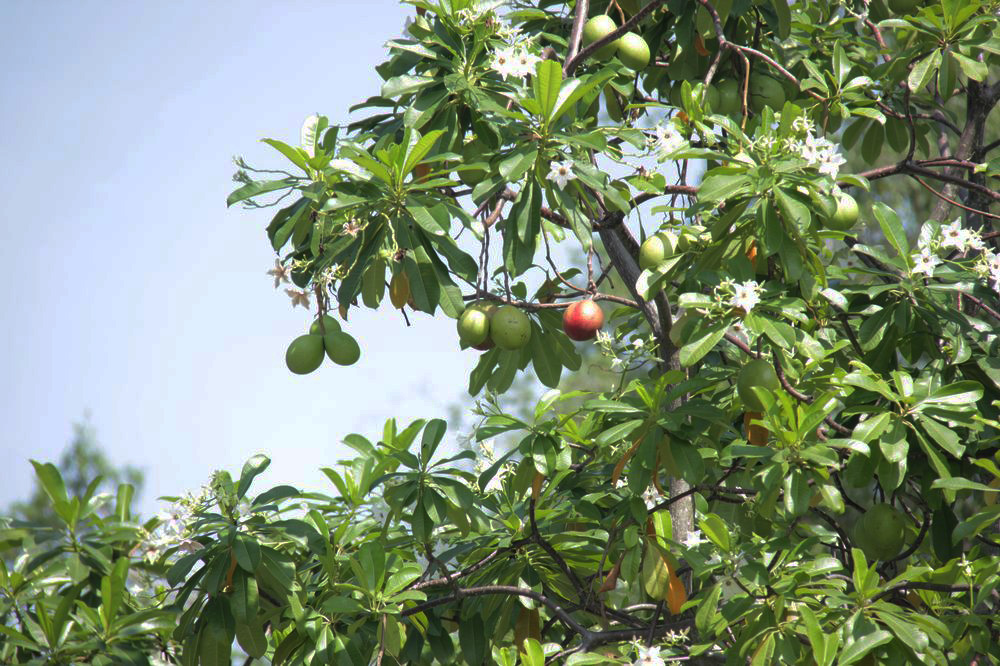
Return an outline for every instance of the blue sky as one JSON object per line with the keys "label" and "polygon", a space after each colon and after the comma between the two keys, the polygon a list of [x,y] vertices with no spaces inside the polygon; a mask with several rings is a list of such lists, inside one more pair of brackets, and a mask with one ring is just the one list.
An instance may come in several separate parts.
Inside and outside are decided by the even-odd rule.
{"label": "blue sky", "polygon": [[362,342],[362,360],[350,369],[326,364],[315,374],[296,378],[284,368],[284,347],[307,326],[310,315],[290,303],[265,274],[274,261],[263,230],[270,214],[225,207],[236,153],[258,166],[279,166],[281,157],[257,139],[268,136],[296,142],[303,117],[319,111],[342,123],[349,105],[377,92],[379,80],[373,68],[382,59],[384,41],[398,35],[411,8],[389,1],[183,2],[6,2],[0,11],[0,152],[6,165],[0,182],[2,335],[0,421],[4,424],[0,506],[31,490],[30,457],[53,461],[71,439],[72,425],[89,409],[101,443],[115,463],[139,465],[148,473],[142,508],[147,513],[157,508],[154,497],[198,487],[214,467],[237,471],[246,457],[262,451],[274,460],[262,483],[292,483],[323,490],[329,486],[317,469],[350,454],[339,440],[351,431],[377,437],[385,417],[445,416],[445,407],[461,398],[476,356],[458,350],[452,319],[416,314],[409,329],[391,309],[355,311],[347,328]]}

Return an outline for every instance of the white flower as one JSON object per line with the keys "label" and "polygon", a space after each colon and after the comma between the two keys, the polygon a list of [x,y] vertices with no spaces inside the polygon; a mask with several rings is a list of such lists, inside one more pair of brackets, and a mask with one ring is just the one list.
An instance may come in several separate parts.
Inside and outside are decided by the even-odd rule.
{"label": "white flower", "polygon": [[661,158],[667,157],[671,154],[685,145],[685,141],[672,123],[657,125],[655,129],[656,137],[653,142],[653,146]]}
{"label": "white flower", "polygon": [[638,658],[633,662],[632,666],[665,666],[665,660],[659,655],[660,650],[657,646],[650,647],[640,646],[638,649]]}
{"label": "white flower", "polygon": [[542,58],[523,49],[518,49],[513,55],[510,72],[513,76],[522,77],[533,75],[536,69],[536,65],[541,62]]}
{"label": "white flower", "polygon": [[513,46],[495,51],[493,57],[491,64],[492,67],[505,81],[509,75],[514,76],[517,68],[516,58],[516,54]]}
{"label": "white flower", "polygon": [[792,122],[792,129],[797,132],[807,134],[812,132],[814,125],[810,119],[804,115],[800,115]]}
{"label": "white flower", "polygon": [[731,306],[741,309],[748,314],[759,301],[760,287],[756,281],[750,280],[741,284],[737,283],[732,284],[733,292],[729,302]]}
{"label": "white flower", "polygon": [[275,267],[266,273],[274,278],[274,286],[276,290],[282,282],[288,283],[290,273],[289,269],[281,264],[280,260],[276,259],[275,262]]}
{"label": "white flower", "polygon": [[302,290],[286,289],[285,292],[291,298],[293,308],[301,304],[305,309],[309,309],[310,305],[310,297],[309,293]]}
{"label": "white flower", "polygon": [[571,180],[577,179],[572,170],[573,164],[572,160],[566,160],[561,162],[553,161],[550,165],[550,171],[546,178],[556,183],[560,190],[564,189],[565,185]]}
{"label": "white flower", "polygon": [[933,275],[934,269],[937,265],[941,263],[939,258],[928,249],[925,249],[918,254],[914,254],[912,257],[914,264],[912,271],[913,274],[922,273],[929,276]]}
{"label": "white flower", "polygon": [[957,218],[952,224],[942,227],[941,232],[941,247],[953,247],[961,251],[965,249],[965,232],[961,227],[961,221]]}
{"label": "white flower", "polygon": [[993,275],[1000,275],[1000,254],[996,254],[989,252],[988,254],[984,254],[983,258],[985,261],[986,267],[988,272]]}
{"label": "white flower", "polygon": [[964,237],[963,239],[965,248],[973,250],[985,250],[985,245],[978,230],[971,229],[967,229],[963,231]]}
{"label": "white flower", "polygon": [[819,170],[823,174],[828,175],[832,178],[836,178],[840,168],[846,161],[840,153],[836,145],[824,138],[815,136],[810,133],[798,144],[800,156]]}
{"label": "white flower", "polygon": [[685,537],[683,542],[686,547],[691,548],[695,548],[702,544],[707,542],[702,536],[701,530],[691,530]]}
{"label": "white flower", "polygon": [[721,581],[721,588],[720,599],[727,600],[739,594],[743,593],[733,577],[728,576]]}
{"label": "white flower", "polygon": [[632,344],[635,350],[640,350],[643,348],[644,344],[644,340],[641,338],[637,338],[633,340]]}
{"label": "white flower", "polygon": [[652,485],[643,492],[642,498],[648,510],[652,509],[659,503],[660,495]]}

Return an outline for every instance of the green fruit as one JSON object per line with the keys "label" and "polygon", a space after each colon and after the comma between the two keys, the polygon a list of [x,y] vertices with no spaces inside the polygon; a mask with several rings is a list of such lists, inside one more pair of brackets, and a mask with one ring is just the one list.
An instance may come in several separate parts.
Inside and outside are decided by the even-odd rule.
{"label": "green fruit", "polygon": [[510,305],[505,305],[498,308],[490,320],[490,337],[497,346],[503,349],[512,350],[523,348],[530,339],[531,331],[530,321],[527,315],[517,307]]}
{"label": "green fruit", "polygon": [[888,560],[898,555],[903,546],[905,538],[905,520],[902,514],[890,504],[885,503],[875,505],[863,514],[855,526],[853,536],[858,545],[869,560]]}
{"label": "green fruit", "polygon": [[319,335],[307,334],[295,338],[287,348],[285,358],[287,367],[294,373],[301,375],[308,374],[314,371],[321,365],[323,358],[323,337]]}
{"label": "green fruit", "polygon": [[767,360],[755,359],[746,364],[740,371],[737,381],[737,391],[740,398],[749,411],[762,412],[765,406],[751,389],[756,388],[766,389],[775,393],[780,387],[780,383],[774,369]]}
{"label": "green fruit", "polygon": [[321,317],[314,320],[309,329],[309,334],[322,335],[332,332],[338,332],[342,330],[340,324],[331,316],[325,314]]}
{"label": "green fruit", "polygon": [[700,244],[700,239],[698,233],[689,227],[684,226],[681,230],[677,240],[676,246],[677,252],[685,252]]}
{"label": "green fruit", "polygon": [[463,344],[470,346],[478,345],[485,341],[489,334],[490,324],[490,316],[484,309],[469,307],[462,314],[458,319],[457,326],[459,337]]}
{"label": "green fruit", "polygon": [[349,334],[342,332],[333,332],[326,335],[323,339],[323,347],[325,348],[327,356],[335,363],[339,365],[346,366],[352,365],[357,362],[360,357],[360,349],[356,340]]}
{"label": "green fruit", "polygon": [[896,14],[909,14],[913,12],[921,6],[923,0],[888,0],[889,9]]}
{"label": "green fruit", "polygon": [[717,88],[713,86],[709,86],[706,94],[704,103],[713,110],[717,108],[721,102],[720,94]]}
{"label": "green fruit", "polygon": [[851,229],[857,221],[859,216],[859,209],[857,201],[851,196],[845,193],[839,192],[836,196],[837,205],[836,210],[832,216],[827,221],[827,226],[832,229],[840,231],[847,231]]}
{"label": "green fruit", "polygon": [[776,110],[780,110],[783,106],[786,98],[784,88],[780,82],[768,75],[758,74],[751,78],[749,92],[749,103],[752,110],[756,113],[760,113],[766,106]]}
{"label": "green fruit", "polygon": [[742,109],[742,101],[739,83],[734,79],[727,79],[719,82],[714,86],[717,91],[718,97],[718,104],[713,106],[713,112],[724,115],[733,115],[741,113]]}
{"label": "green fruit", "polygon": [[672,235],[664,232],[660,232],[649,237],[640,246],[638,262],[641,269],[646,270],[651,269],[675,254],[676,250],[676,241]]}
{"label": "green fruit", "polygon": [[[603,38],[617,29],[617,26],[611,17],[604,15],[599,15],[588,20],[584,26],[582,39],[584,47]],[[618,40],[615,40],[597,50],[592,56],[600,60],[608,60],[614,55],[618,47]]]}
{"label": "green fruit", "polygon": [[639,35],[632,32],[628,32],[617,40],[617,54],[622,63],[631,69],[636,71],[641,70],[648,66],[650,59],[650,52],[649,47],[645,40]]}

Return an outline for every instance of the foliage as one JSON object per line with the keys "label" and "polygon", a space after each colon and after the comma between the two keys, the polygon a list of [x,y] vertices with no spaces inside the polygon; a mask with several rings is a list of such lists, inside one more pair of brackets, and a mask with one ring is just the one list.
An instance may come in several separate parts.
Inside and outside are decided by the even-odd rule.
{"label": "foliage", "polygon": [[[468,382],[470,395],[486,392],[474,438],[513,437],[517,445],[499,457],[488,448],[446,455],[444,421],[388,422],[377,440],[348,435],[355,457],[325,471],[329,494],[282,486],[250,492],[267,458],[253,457],[236,480],[219,472],[202,495],[186,499],[170,520],[137,526],[123,509],[107,520],[64,495],[50,467],[36,467],[65,526],[45,540],[40,530],[21,527],[25,554],[0,581],[5,617],[27,607],[4,632],[0,658],[58,662],[99,652],[82,637],[94,628],[105,644],[187,664],[230,663],[234,641],[247,655],[277,664],[661,663],[674,657],[695,663],[983,663],[1000,659],[998,455],[1000,277],[996,217],[999,142],[984,130],[1000,95],[997,3],[942,0],[893,16],[883,1],[684,0],[485,3],[411,0],[418,14],[378,68],[382,91],[351,109],[363,116],[345,128],[311,115],[297,146],[266,138],[293,166],[278,180],[257,181],[243,162],[229,204],[265,205],[269,192],[291,198],[266,228],[279,262],[272,274],[295,283],[294,304],[315,295],[318,313],[379,305],[391,279],[394,306],[456,318],[472,299],[515,305],[530,315],[531,336],[522,349],[484,351]],[[559,391],[563,378],[580,368],[581,354],[561,331],[560,309],[586,296],[613,308],[601,349],[633,373],[608,390]],[[871,207],[878,243],[830,227],[839,191],[856,193],[906,177],[935,193],[935,208],[907,221],[882,201]],[[490,395],[504,393],[528,368],[548,390],[526,418],[506,413]],[[901,551],[885,558],[894,538],[872,540],[859,517],[878,504],[904,525]],[[601,49],[631,30],[647,42],[654,61],[635,72]],[[742,367],[759,358],[770,364],[781,388],[736,383]],[[658,232],[673,254],[645,270],[637,265],[639,242]],[[582,24],[606,9],[620,28],[580,49]],[[136,566],[153,576],[146,596],[126,592],[121,581]],[[587,261],[558,266],[552,247],[580,247]],[[599,291],[611,273],[629,289],[628,297]],[[846,174],[842,148],[868,168]],[[764,409],[750,413],[739,393],[755,396]],[[883,162],[886,145],[901,159]]]}

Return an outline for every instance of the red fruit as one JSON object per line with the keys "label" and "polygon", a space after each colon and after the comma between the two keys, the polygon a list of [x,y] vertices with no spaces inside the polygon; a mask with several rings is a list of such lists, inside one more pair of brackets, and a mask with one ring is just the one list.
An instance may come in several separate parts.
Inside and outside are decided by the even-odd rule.
{"label": "red fruit", "polygon": [[599,305],[590,299],[573,302],[564,312],[563,321],[563,328],[568,337],[574,340],[580,341],[592,339],[604,324],[604,314]]}

